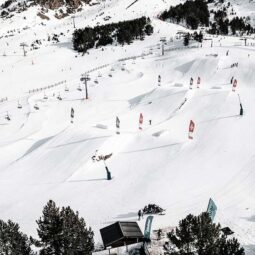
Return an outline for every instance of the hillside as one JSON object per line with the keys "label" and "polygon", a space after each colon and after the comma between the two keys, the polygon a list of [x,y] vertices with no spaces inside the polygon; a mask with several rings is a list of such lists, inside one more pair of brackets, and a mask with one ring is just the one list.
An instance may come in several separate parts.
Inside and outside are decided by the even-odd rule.
{"label": "hillside", "polygon": [[[253,69],[255,62],[254,39],[249,38],[247,47],[239,37],[206,36],[202,47],[193,41],[190,46],[197,47],[183,49],[183,40],[175,36],[179,31],[188,31],[180,26],[158,20],[157,15],[171,5],[177,5],[180,1],[160,0],[156,1],[140,0],[126,10],[133,0],[109,0],[98,5],[90,6],[86,5],[83,10],[75,15],[75,28],[126,20],[144,16],[151,17],[154,33],[142,41],[138,40],[129,45],[119,46],[112,45],[90,50],[83,56],[72,50],[73,18],[55,19],[53,10],[48,12],[49,20],[42,20],[37,16],[38,7],[33,7],[8,19],[0,19],[0,100],[7,97],[8,101],[0,102],[0,218],[4,220],[11,219],[18,222],[25,233],[36,236],[36,220],[41,214],[43,205],[51,198],[59,205],[70,205],[74,210],[78,210],[95,232],[96,242],[101,242],[99,229],[118,220],[137,220],[137,211],[148,203],[155,203],[166,209],[166,214],[154,218],[153,228],[176,226],[179,220],[189,213],[196,214],[206,210],[209,198],[213,198],[218,207],[215,221],[231,228],[246,250],[246,254],[251,255],[255,253],[255,201],[252,195],[255,191],[254,130],[254,119],[253,112],[255,101],[254,87],[255,73]],[[93,162],[91,158],[97,149],[99,155],[114,153],[106,163],[113,176],[112,181],[107,181],[103,162]],[[82,74],[88,71],[91,79],[88,83],[89,99],[85,100],[84,86],[80,79]],[[193,141],[188,139],[188,130],[190,119],[196,124]],[[189,89],[190,77],[196,81],[199,75],[202,79],[200,88]],[[161,56],[160,37],[166,37],[165,56]],[[238,81],[237,91],[233,93],[230,81],[233,75]],[[116,134],[115,121],[117,115],[120,120],[120,135]],[[244,108],[244,116],[239,116],[239,94]],[[145,117],[141,131],[138,127],[140,112]],[[75,112],[74,123],[70,124],[70,111],[73,107]],[[23,42],[27,44],[25,58],[21,46]],[[158,74],[163,80],[158,87]],[[231,68],[232,63],[238,63],[238,67]],[[56,33],[59,42],[52,40]],[[138,223],[144,228],[144,219]],[[22,109],[17,108],[18,104],[22,104]],[[11,121],[5,119],[7,113]],[[40,110],[34,109],[36,103]],[[237,7],[239,2],[232,1]],[[57,99],[58,94],[63,100]],[[33,42],[37,49],[32,47]]]}

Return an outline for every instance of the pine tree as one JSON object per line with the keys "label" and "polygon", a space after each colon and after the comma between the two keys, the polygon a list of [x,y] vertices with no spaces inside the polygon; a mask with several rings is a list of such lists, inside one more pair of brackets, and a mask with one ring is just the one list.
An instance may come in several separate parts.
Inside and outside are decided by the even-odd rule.
{"label": "pine tree", "polygon": [[27,255],[32,255],[33,253],[31,249],[30,244],[28,240],[28,237],[19,230],[19,225],[9,220],[6,222],[0,220],[0,254],[3,255],[20,255],[18,254]]}
{"label": "pine tree", "polygon": [[63,208],[65,207],[63,207],[60,214],[62,219],[63,219],[63,254],[68,255],[85,254],[86,250],[86,254],[90,254],[93,250],[94,249],[93,234],[91,228],[87,229],[86,224],[83,218],[79,218],[79,216],[78,212],[74,213],[74,211],[69,207]]}
{"label": "pine tree", "polygon": [[43,209],[43,216],[39,218],[40,219],[36,221],[38,225],[38,230],[37,228],[38,235],[42,244],[43,250],[42,248],[41,254],[50,254],[59,255],[63,253],[61,253],[62,243],[62,232],[63,220],[60,216],[60,211],[58,207],[56,205],[54,201],[50,200],[47,204]]}
{"label": "pine tree", "polygon": [[80,218],[78,212],[75,213],[70,207],[64,207],[60,210],[56,205],[54,201],[50,200],[44,208],[43,211],[43,216],[37,221],[38,225],[38,235],[40,239],[40,244],[41,248],[40,255],[87,255],[91,254],[94,248],[93,233],[91,228],[86,229],[86,224],[83,218]]}
{"label": "pine tree", "polygon": [[175,231],[168,233],[168,237],[173,245],[175,245],[179,251],[170,253],[172,255],[237,255],[245,255],[244,250],[235,238],[229,239],[221,232],[221,228],[220,224],[216,224],[212,223],[211,219],[208,213],[203,213],[198,216],[189,215],[184,219],[180,221],[178,226]]}

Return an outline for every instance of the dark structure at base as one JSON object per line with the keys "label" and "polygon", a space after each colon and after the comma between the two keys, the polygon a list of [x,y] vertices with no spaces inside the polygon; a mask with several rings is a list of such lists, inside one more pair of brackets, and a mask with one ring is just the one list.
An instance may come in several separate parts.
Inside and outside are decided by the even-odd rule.
{"label": "dark structure at base", "polygon": [[114,248],[123,246],[133,244],[144,241],[144,237],[137,223],[135,222],[117,222],[104,228],[100,230],[100,231],[104,245],[105,248],[109,247]]}

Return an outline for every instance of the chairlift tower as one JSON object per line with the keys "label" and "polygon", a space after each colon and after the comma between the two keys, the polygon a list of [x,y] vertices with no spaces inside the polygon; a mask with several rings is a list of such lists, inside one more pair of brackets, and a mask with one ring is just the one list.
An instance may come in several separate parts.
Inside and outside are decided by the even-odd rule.
{"label": "chairlift tower", "polygon": [[25,47],[29,47],[28,46],[26,43],[22,43],[19,45],[23,48],[24,58],[26,56],[26,52]]}
{"label": "chairlift tower", "polygon": [[72,15],[71,17],[73,20],[73,24],[74,28],[76,28],[75,21],[75,15]]}
{"label": "chairlift tower", "polygon": [[161,37],[160,40],[162,43],[162,56],[164,56],[164,45],[166,41],[166,37]]}
{"label": "chairlift tower", "polygon": [[83,81],[85,86],[85,99],[88,99],[88,95],[87,82],[88,80],[89,82],[90,78],[88,74],[86,74],[80,78],[80,81]]}

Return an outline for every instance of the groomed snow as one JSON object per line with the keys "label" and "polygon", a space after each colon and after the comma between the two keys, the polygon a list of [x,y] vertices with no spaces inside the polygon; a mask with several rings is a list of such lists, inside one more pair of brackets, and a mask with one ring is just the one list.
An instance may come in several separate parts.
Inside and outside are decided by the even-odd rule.
{"label": "groomed snow", "polygon": [[[179,220],[189,213],[198,214],[206,210],[209,197],[213,198],[218,207],[215,221],[230,227],[247,250],[247,254],[254,254],[255,238],[255,202],[254,198],[255,164],[254,153],[255,149],[254,114],[255,49],[251,46],[243,47],[243,41],[233,37],[213,37],[213,48],[210,40],[206,40],[200,48],[167,51],[162,57],[159,38],[165,35],[169,43],[164,48],[169,49],[182,46],[182,41],[175,39],[175,33],[185,28],[157,20],[156,13],[165,9],[172,1],[151,1],[153,8],[143,0],[138,1],[131,10],[123,8],[132,1],[106,1],[105,15],[111,14],[114,21],[137,17],[148,13],[156,30],[152,36],[123,47],[113,46],[92,50],[83,57],[72,50],[71,37],[73,26],[71,18],[63,20],[51,20],[42,27],[39,18],[35,18],[36,9],[28,10],[30,15],[23,21],[21,17],[10,20],[1,21],[1,31],[4,35],[8,29],[27,26],[32,27],[0,40],[1,50],[8,56],[0,56],[0,98],[9,97],[8,101],[0,104],[0,219],[11,219],[18,222],[25,233],[36,236],[36,223],[46,202],[51,198],[60,206],[70,205],[74,210],[78,210],[95,232],[96,242],[100,241],[99,229],[118,220],[137,220],[137,211],[148,203],[155,203],[166,209],[166,215],[154,218],[153,228],[177,225]],[[77,14],[76,27],[82,27],[91,22],[103,22],[101,16],[95,17],[102,6],[86,7],[84,12]],[[107,181],[103,162],[94,163],[91,159],[97,149],[99,154],[114,154],[106,163],[113,176],[112,181]],[[90,73],[91,79],[88,83],[89,99],[84,101],[84,86],[80,81],[81,74],[105,64],[109,66]],[[40,49],[28,52],[26,57],[22,56],[21,42],[32,43],[36,38],[44,40]],[[47,34],[59,33],[68,31],[67,37],[61,36],[57,45],[47,41]],[[56,84],[61,81],[67,82],[47,90],[28,94],[29,90]],[[191,119],[196,123],[193,141],[188,139],[188,126]],[[188,89],[191,76],[195,82],[199,75],[201,79],[201,88]],[[238,81],[236,92],[232,92],[230,80],[233,75]],[[144,115],[143,131],[138,129],[139,113]],[[116,135],[115,120],[117,115],[120,120],[120,135]],[[239,117],[239,93],[244,109],[244,116]],[[70,124],[70,112],[72,106],[75,111],[74,123]],[[146,57],[138,57],[134,60],[118,61],[123,58],[142,55]],[[158,86],[158,75],[162,76],[162,85]],[[4,119],[8,111],[11,121]],[[238,61],[238,68],[229,67]],[[56,100],[58,95],[62,97],[62,101]],[[248,45],[255,42],[249,38]],[[18,103],[22,104],[22,109],[17,108]],[[39,106],[39,110],[34,109],[35,104]],[[76,90],[81,85],[82,91]],[[144,220],[139,225],[144,226]]]}

